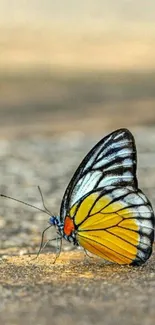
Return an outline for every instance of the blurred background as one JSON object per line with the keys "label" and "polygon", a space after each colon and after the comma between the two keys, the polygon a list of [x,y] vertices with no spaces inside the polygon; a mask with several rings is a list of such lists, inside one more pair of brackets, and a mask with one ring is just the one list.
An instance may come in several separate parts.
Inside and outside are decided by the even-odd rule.
{"label": "blurred background", "polygon": [[35,133],[53,134],[70,130],[80,130],[85,133],[92,133],[122,126],[145,125],[153,126],[155,122],[155,109],[154,105],[155,91],[155,6],[154,0],[150,0],[149,4],[144,0],[120,0],[116,1],[112,0],[107,1],[99,0],[95,1],[77,0],[54,1],[48,0],[0,0],[0,135],[25,135]]}
{"label": "blurred background", "polygon": [[[73,173],[84,156],[101,137],[119,127],[128,127],[133,133],[136,139],[138,154],[138,173],[140,186],[149,197],[154,205],[155,201],[155,62],[155,0],[150,0],[149,4],[144,0],[110,0],[106,1],[100,0],[93,1],[79,0],[52,1],[48,0],[0,0],[0,168],[1,192],[42,207],[41,201],[36,185],[40,185],[51,213],[59,214],[59,209],[64,191]],[[2,239],[0,244],[2,248],[12,246],[39,245],[40,234],[47,224],[48,216],[14,202],[1,198],[0,229]]]}

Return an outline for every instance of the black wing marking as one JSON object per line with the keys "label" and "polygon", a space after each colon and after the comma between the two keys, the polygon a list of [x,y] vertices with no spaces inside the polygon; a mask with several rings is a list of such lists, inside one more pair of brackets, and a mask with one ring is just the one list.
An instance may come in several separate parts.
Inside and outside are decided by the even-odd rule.
{"label": "black wing marking", "polygon": [[72,205],[81,199],[85,195],[91,191],[98,188],[103,188],[107,186],[126,186],[137,189],[138,185],[136,175],[137,160],[137,156],[135,143],[134,138],[130,131],[126,129],[120,129],[113,132],[102,139],[93,147],[83,160],[76,171],[71,180],[64,194],[61,206],[60,213],[60,218],[62,222],[69,211]]}

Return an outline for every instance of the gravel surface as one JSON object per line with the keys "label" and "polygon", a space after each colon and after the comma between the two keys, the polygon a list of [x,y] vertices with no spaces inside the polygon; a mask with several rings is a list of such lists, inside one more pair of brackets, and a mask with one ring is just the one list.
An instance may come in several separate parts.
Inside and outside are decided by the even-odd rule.
{"label": "gravel surface", "polygon": [[[155,296],[154,292],[155,282],[155,260],[154,255],[144,267],[140,268],[121,267],[105,264],[99,260],[83,259],[83,252],[68,252],[74,248],[69,243],[64,243],[63,248],[68,253],[63,253],[57,264],[52,265],[53,254],[41,255],[38,262],[34,265],[30,265],[28,256],[22,255],[29,252],[36,252],[39,246],[41,232],[47,225],[48,215],[5,198],[0,198],[1,202],[0,217],[0,245],[1,259],[0,268],[1,272],[0,287],[1,302],[0,307],[0,324],[29,324],[33,321],[36,325],[53,324],[104,324],[154,324],[154,318]],[[104,135],[88,137],[78,131],[57,137],[51,137],[35,136],[28,139],[0,139],[0,157],[1,193],[20,199],[42,208],[41,197],[36,186],[40,185],[48,208],[52,214],[58,214],[62,196],[71,176],[88,150]],[[139,187],[145,191],[155,208],[155,128],[135,128],[131,129],[135,137],[138,153],[138,169]],[[50,252],[56,251],[53,242],[46,250]],[[54,237],[54,231],[50,230],[46,238]],[[49,267],[47,271],[45,266]]]}

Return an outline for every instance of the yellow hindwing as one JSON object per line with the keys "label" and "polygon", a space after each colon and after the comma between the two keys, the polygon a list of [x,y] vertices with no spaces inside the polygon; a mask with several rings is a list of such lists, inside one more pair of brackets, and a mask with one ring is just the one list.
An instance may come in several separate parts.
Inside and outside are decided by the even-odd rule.
{"label": "yellow hindwing", "polygon": [[[101,257],[108,260],[115,262],[119,264],[129,264],[136,258],[137,252],[137,247],[141,236],[137,233],[139,228],[134,217],[132,209],[125,207],[122,201],[115,201],[111,203],[111,199],[108,195],[102,196],[97,201],[98,193],[93,193],[86,198],[81,204],[78,209],[75,215],[74,221],[77,226],[78,224],[77,237],[79,244],[92,253]],[[76,207],[74,206],[71,211],[71,218],[76,211]]]}

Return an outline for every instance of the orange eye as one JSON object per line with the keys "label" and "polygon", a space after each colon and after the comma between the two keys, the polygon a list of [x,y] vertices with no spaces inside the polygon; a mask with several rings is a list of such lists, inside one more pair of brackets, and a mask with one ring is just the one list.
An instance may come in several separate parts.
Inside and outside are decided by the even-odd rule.
{"label": "orange eye", "polygon": [[76,230],[75,229],[73,221],[71,218],[67,216],[65,219],[64,226],[64,231],[65,235],[69,236],[70,234],[71,236],[72,231]]}

